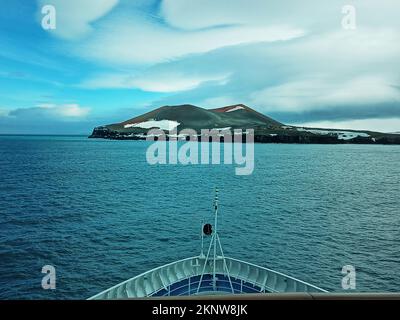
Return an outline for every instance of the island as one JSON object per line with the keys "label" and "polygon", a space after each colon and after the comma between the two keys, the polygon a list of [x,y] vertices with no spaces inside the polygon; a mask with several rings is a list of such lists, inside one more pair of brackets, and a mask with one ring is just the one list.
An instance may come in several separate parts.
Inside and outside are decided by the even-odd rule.
{"label": "island", "polygon": [[175,106],[163,106],[144,114],[119,123],[104,125],[95,128],[89,138],[95,138],[121,140],[146,140],[150,129],[159,129],[165,131],[167,138],[189,139],[176,133],[184,129],[192,129],[201,137],[201,130],[234,130],[241,129],[246,135],[246,130],[254,129],[254,142],[261,143],[284,143],[319,144],[400,144],[400,133],[384,133],[365,130],[364,131],[344,129],[329,129],[302,127],[286,125],[267,116],[243,104],[232,105],[214,109],[206,109],[188,104]]}

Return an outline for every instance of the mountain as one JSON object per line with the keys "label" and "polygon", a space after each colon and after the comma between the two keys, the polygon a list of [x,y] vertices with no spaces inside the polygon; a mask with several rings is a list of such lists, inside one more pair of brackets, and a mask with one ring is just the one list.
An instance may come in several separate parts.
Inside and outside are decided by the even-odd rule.
{"label": "mountain", "polygon": [[182,129],[191,129],[200,134],[202,129],[243,129],[254,129],[255,137],[255,142],[272,143],[358,143],[381,144],[400,144],[400,134],[388,134],[369,131],[305,128],[286,125],[271,118],[243,104],[234,105],[213,109],[205,109],[192,105],[186,104],[175,106],[164,106],[144,114],[122,122],[94,128],[91,138],[97,138],[127,140],[144,140],[149,129],[158,128],[163,130],[168,134],[176,136]]}
{"label": "mountain", "polygon": [[177,127],[178,131],[186,128],[190,128],[195,130],[232,127],[232,129],[259,126],[281,127],[282,124],[244,105],[237,105],[216,109],[208,110],[192,105],[181,105],[177,106],[164,106],[139,116],[120,123],[105,126],[112,131],[125,132],[132,132],[131,128],[141,128],[136,124],[141,124],[148,127],[153,121],[156,128],[158,122],[165,120],[174,121],[180,124]]}

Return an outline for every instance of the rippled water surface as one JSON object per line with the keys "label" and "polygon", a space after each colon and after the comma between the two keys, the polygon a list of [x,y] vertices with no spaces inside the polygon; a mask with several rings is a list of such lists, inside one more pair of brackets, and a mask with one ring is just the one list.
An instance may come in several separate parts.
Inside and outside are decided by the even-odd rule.
{"label": "rippled water surface", "polygon": [[[68,137],[0,136],[0,299],[64,299],[68,298],[83,299],[151,268],[179,259],[198,254],[200,249],[199,232],[202,218],[212,220],[213,187],[220,187],[220,232],[225,254],[280,271],[332,291],[341,291],[342,265],[354,265],[357,272],[357,291],[400,291],[400,150],[400,146],[342,145],[283,145],[268,144],[255,146],[255,171],[250,176],[235,176],[234,167],[227,165],[175,165],[151,166],[147,164],[145,154],[148,142],[91,140],[84,137]],[[55,265],[57,275],[56,291],[41,289],[42,269],[43,265]]]}

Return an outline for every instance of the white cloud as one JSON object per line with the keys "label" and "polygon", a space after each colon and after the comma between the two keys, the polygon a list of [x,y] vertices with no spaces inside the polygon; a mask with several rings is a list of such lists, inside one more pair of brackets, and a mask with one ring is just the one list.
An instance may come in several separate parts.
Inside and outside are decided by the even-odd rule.
{"label": "white cloud", "polygon": [[291,123],[291,125],[318,128],[346,129],[361,130],[367,130],[372,131],[392,133],[396,132],[400,132],[400,118],[390,118],[386,119],[365,119],[359,120],[337,121],[323,121],[313,122]]}
{"label": "white cloud", "polygon": [[90,33],[93,29],[91,25],[94,22],[104,16],[114,8],[118,4],[119,0],[43,0],[38,0],[39,8],[39,13],[43,6],[51,4],[56,8],[56,29],[51,31],[51,33],[58,37],[70,40],[80,38]]}
{"label": "white cloud", "polygon": [[141,89],[145,91],[162,92],[171,92],[191,90],[203,84],[208,82],[212,82],[218,84],[225,84],[228,78],[228,75],[191,76],[180,74],[179,72],[165,75],[161,75],[156,78],[148,77],[144,77],[132,80],[132,83],[134,87]]}
{"label": "white cloud", "polygon": [[382,67],[387,67],[386,61],[382,61],[382,59],[392,59],[398,57],[400,53],[400,36],[398,30],[394,26],[388,27],[370,27],[363,25],[355,30],[341,30],[323,33],[317,33],[313,36],[309,37],[297,45],[292,47],[293,52],[288,52],[304,61],[324,70],[332,70],[332,65],[327,63],[332,58],[335,66],[335,72],[340,75],[350,71],[361,66],[365,68],[372,59],[378,63],[373,65],[368,65],[368,71],[375,70],[381,70]]}
{"label": "white cloud", "polygon": [[372,76],[356,78],[340,82],[336,82],[331,79],[316,79],[291,82],[285,83],[277,86],[269,87],[263,90],[253,93],[252,97],[255,104],[265,106],[270,111],[291,111],[298,112],[324,108],[331,106],[361,106],[367,104],[377,104],[389,102],[400,102],[400,90],[393,86],[394,83],[382,78]]}
{"label": "white cloud", "polygon": [[57,108],[57,112],[63,116],[66,117],[83,117],[87,115],[89,113],[90,109],[88,108],[80,107],[79,105],[75,104],[70,104],[68,105],[64,105],[60,107]]}
{"label": "white cloud", "polygon": [[162,72],[153,72],[141,74],[137,76],[133,76],[124,74],[106,74],[94,76],[84,81],[81,85],[81,87],[92,89],[105,88],[112,88],[139,89],[145,91],[165,93],[191,90],[207,82],[212,82],[215,84],[225,84],[229,76],[226,74],[209,74],[211,75],[186,74],[178,71]]}
{"label": "white cloud", "polygon": [[217,1],[211,0],[163,0],[161,4],[161,14],[169,24],[175,27],[188,30],[195,29],[200,29],[210,27],[247,22],[249,16],[253,19],[260,15],[265,17],[266,10],[268,6],[266,1],[253,0],[251,4],[253,10],[242,10],[249,6],[248,0],[221,0]]}
{"label": "white cloud", "polygon": [[193,30],[229,24],[264,25],[278,23],[288,23],[302,27],[316,27],[323,28],[328,25],[339,28],[341,27],[342,7],[349,4],[355,6],[359,24],[372,23],[381,26],[394,21],[398,21],[398,13],[393,8],[398,6],[398,0],[365,0],[361,1],[355,0],[331,0],[327,1],[315,0],[289,0],[285,1],[279,0],[217,0],[162,0],[160,12],[167,22],[172,26],[186,30]]}
{"label": "white cloud", "polygon": [[53,116],[60,116],[66,118],[81,118],[86,116],[90,112],[90,108],[82,107],[77,104],[64,104],[60,105],[48,103],[44,104],[38,104],[36,108],[40,109],[48,115]]}
{"label": "white cloud", "polygon": [[288,40],[304,36],[304,30],[284,25],[266,26],[233,26],[189,32],[185,32],[169,28],[154,21],[139,16],[127,19],[122,17],[117,20],[108,23],[97,35],[75,47],[76,52],[86,58],[116,65],[120,64],[130,65],[159,63],[177,59],[190,54],[200,54],[224,47],[260,42],[271,42]]}
{"label": "white cloud", "polygon": [[9,112],[10,111],[6,108],[1,108],[0,106],[0,117],[4,117],[8,116]]}
{"label": "white cloud", "polygon": [[[247,0],[184,0],[163,0],[161,4],[160,11],[167,23],[174,27],[186,30],[193,30],[226,25],[271,25],[283,19],[287,21],[291,18],[291,22],[293,22],[293,18],[297,18],[307,10],[299,1],[290,1],[290,5],[280,0],[253,0],[250,2]],[[288,15],[288,9],[297,13],[297,16]]]}

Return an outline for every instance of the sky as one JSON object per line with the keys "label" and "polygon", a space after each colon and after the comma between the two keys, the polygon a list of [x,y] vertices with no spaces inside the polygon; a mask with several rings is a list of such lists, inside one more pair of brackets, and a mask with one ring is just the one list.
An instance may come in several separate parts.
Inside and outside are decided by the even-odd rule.
{"label": "sky", "polygon": [[[371,130],[386,132],[400,132],[400,1],[393,0],[132,0],[2,0],[0,10],[0,134],[89,134],[95,126],[122,121],[164,105],[193,104],[207,109],[242,103],[287,124],[327,128]],[[55,7],[55,29],[43,29],[43,20],[48,16],[41,11],[46,4]]]}

